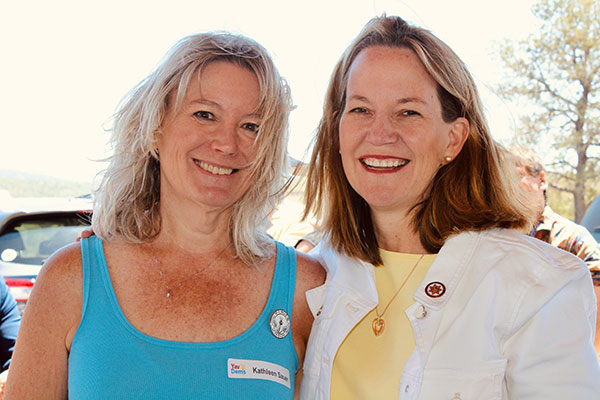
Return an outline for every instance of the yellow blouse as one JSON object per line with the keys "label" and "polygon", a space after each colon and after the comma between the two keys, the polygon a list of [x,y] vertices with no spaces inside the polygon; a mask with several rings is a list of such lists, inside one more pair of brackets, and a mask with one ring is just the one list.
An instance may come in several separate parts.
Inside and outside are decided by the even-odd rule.
{"label": "yellow blouse", "polygon": [[[379,336],[375,336],[372,326],[374,320],[377,316],[375,310],[371,310],[349,334],[339,348],[333,364],[330,399],[397,399],[401,375],[405,363],[415,346],[412,328],[404,310],[414,303],[412,296],[424,278],[428,269],[436,255],[426,255],[419,261],[421,255],[391,252],[379,249],[384,265],[375,268],[376,286],[379,298],[378,312],[380,316],[390,301],[409,274],[410,276],[403,287],[382,316],[385,321],[385,327]],[[410,273],[417,262],[415,270]]]}

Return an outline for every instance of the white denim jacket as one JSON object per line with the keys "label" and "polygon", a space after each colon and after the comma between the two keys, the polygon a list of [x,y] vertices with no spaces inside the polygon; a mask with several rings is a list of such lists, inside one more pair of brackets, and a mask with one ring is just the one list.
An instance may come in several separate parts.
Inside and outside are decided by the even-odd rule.
{"label": "white denim jacket", "polygon": [[[512,230],[495,229],[484,232],[464,232],[449,238],[430,267],[414,296],[415,302],[405,312],[411,323],[417,345],[402,371],[398,371],[399,399],[455,400],[530,399],[600,399],[600,366],[593,346],[596,306],[591,277],[584,263],[573,255]],[[378,302],[373,265],[337,253],[323,242],[312,252],[329,272],[325,285],[307,292],[307,299],[315,317],[304,364],[300,398],[308,400],[329,399],[332,364],[339,346],[351,330]],[[424,290],[432,282],[441,282],[447,291],[440,297],[429,297]]]}

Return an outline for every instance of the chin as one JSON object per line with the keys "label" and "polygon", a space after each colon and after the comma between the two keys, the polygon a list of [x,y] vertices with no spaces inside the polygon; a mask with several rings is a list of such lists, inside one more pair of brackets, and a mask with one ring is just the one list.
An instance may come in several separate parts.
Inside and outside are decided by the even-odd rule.
{"label": "chin", "polygon": [[201,193],[197,193],[193,201],[198,204],[200,204],[214,208],[227,208],[231,206],[238,200],[239,200],[240,196],[235,198],[229,193],[224,193],[220,191],[205,191]]}
{"label": "chin", "polygon": [[391,199],[387,199],[378,197],[370,196],[362,196],[366,203],[372,208],[382,209],[382,210],[395,208],[394,207],[399,203],[396,201],[392,201]]}

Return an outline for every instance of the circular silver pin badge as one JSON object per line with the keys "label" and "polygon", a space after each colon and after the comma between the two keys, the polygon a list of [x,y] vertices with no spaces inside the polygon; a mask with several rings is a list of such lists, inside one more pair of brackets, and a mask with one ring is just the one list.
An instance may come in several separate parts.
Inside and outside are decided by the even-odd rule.
{"label": "circular silver pin badge", "polygon": [[290,329],[290,319],[287,313],[283,309],[279,309],[274,311],[271,315],[270,320],[270,328],[273,335],[278,338],[284,338],[289,333]]}

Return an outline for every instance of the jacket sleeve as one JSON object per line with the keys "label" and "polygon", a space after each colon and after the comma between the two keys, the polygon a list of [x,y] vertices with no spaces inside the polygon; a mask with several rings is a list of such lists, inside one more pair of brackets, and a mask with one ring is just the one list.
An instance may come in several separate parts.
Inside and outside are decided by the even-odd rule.
{"label": "jacket sleeve", "polygon": [[532,399],[600,399],[600,366],[593,344],[595,331],[596,303],[591,280],[588,273],[580,273],[576,278],[568,282],[523,323],[503,345],[503,352],[508,360],[504,387],[509,399],[527,400]]}
{"label": "jacket sleeve", "polygon": [[13,351],[21,319],[16,302],[9,290],[3,277],[0,275],[0,364],[0,371],[6,370],[9,366]]}

